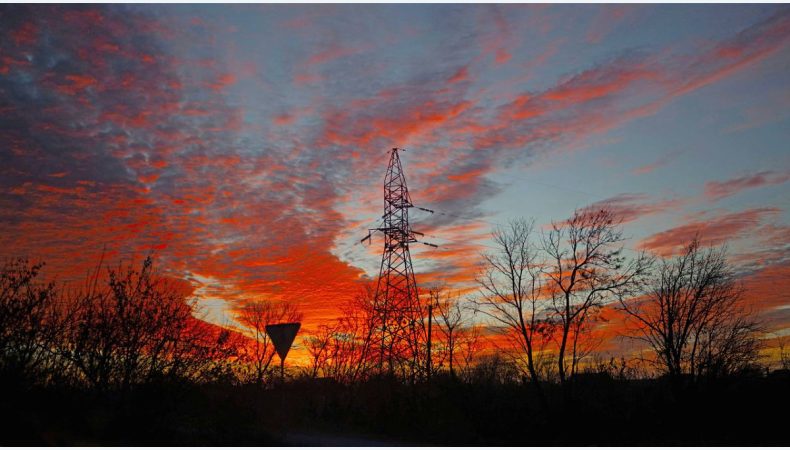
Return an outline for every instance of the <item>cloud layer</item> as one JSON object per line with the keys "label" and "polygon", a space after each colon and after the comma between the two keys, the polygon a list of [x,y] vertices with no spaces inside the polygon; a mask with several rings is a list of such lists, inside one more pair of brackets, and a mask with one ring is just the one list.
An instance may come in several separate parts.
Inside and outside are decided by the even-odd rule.
{"label": "cloud layer", "polygon": [[[620,33],[641,17],[641,8],[604,7],[596,14],[565,15],[566,10],[532,6],[318,6],[45,6],[34,8],[5,5],[0,10],[0,133],[3,147],[0,157],[0,244],[5,255],[26,255],[47,260],[51,271],[64,280],[77,279],[102,256],[111,261],[155,252],[170,274],[190,281],[207,305],[223,305],[229,318],[237,305],[261,297],[300,302],[312,324],[336,316],[341,306],[377,268],[378,247],[354,245],[381,214],[381,185],[388,147],[404,146],[407,175],[415,202],[438,212],[416,216],[419,228],[443,248],[419,250],[421,279],[469,283],[491,223],[481,220],[507,188],[500,174],[550,155],[566,155],[588,140],[660,112],[674,101],[781,54],[790,37],[790,13],[782,7],[721,37],[687,40],[657,48],[618,45]],[[778,207],[761,207],[705,218],[644,238],[643,247],[669,255],[701,228],[711,242],[721,242],[782,213]],[[634,188],[593,205],[614,207],[628,223],[659,216],[685,204]],[[724,181],[708,181],[705,196],[715,201],[747,188],[785,183],[786,172],[766,171]],[[605,45],[612,48],[574,61],[575,46]],[[579,32],[568,35],[563,17],[571,17]],[[221,307],[211,318],[222,322]]]}

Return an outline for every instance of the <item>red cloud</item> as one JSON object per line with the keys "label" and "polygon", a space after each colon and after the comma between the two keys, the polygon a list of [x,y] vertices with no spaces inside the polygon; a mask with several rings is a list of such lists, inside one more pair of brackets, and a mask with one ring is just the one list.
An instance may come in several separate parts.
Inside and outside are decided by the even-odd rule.
{"label": "red cloud", "polygon": [[10,35],[14,42],[16,46],[20,47],[23,46],[29,46],[34,44],[36,40],[38,32],[38,27],[34,23],[28,22],[22,25],[17,29],[11,32]]}
{"label": "red cloud", "polygon": [[296,117],[288,113],[282,113],[284,114],[277,115],[274,119],[274,123],[281,126],[288,125],[292,123],[293,123],[296,118]]}
{"label": "red cloud", "polygon": [[784,183],[790,180],[790,173],[780,173],[773,171],[764,171],[753,174],[738,177],[721,182],[717,181],[710,181],[705,184],[705,196],[711,200],[719,200],[736,194],[744,190],[764,186],[780,184]]}
{"label": "red cloud", "polygon": [[489,5],[480,19],[484,25],[484,29],[489,30],[482,38],[481,44],[484,54],[493,54],[494,58],[494,62],[498,65],[502,65],[510,61],[512,57],[511,48],[514,44],[514,40],[509,22],[498,5]]}
{"label": "red cloud", "polygon": [[314,83],[322,81],[324,79],[321,75],[317,74],[303,73],[299,73],[294,78],[294,84],[298,86],[301,85],[305,85]]}
{"label": "red cloud", "polygon": [[790,290],[790,264],[786,263],[769,266],[747,276],[743,279],[746,301],[751,307],[757,311],[767,311],[779,308],[786,308],[788,303],[787,294]]}
{"label": "red cloud", "polygon": [[595,99],[622,92],[636,83],[658,78],[658,73],[651,69],[642,68],[638,67],[625,67],[615,71],[599,70],[592,70],[584,72],[576,76],[555,88],[544,93],[543,98],[549,100],[579,103],[588,102]]}
{"label": "red cloud", "polygon": [[75,95],[90,87],[97,85],[97,81],[94,77],[87,75],[72,74],[64,77],[68,84],[62,84],[58,86],[58,90],[63,93],[69,95]]}
{"label": "red cloud", "polygon": [[[331,110],[325,116],[325,122],[326,126],[322,140],[324,144],[331,143],[339,145],[350,145],[360,147],[374,147],[376,142],[406,142],[411,136],[422,136],[448,123],[460,115],[471,107],[471,103],[467,101],[445,102],[428,99],[412,104],[405,105],[401,108],[394,107],[391,111],[383,110],[382,115],[374,116],[365,121],[353,120],[345,110]],[[375,97],[376,102],[387,97],[386,92]]]}
{"label": "red cloud", "polygon": [[606,209],[611,211],[625,223],[637,220],[644,216],[660,213],[670,209],[676,208],[682,204],[682,201],[676,199],[659,201],[658,202],[652,201],[650,196],[646,194],[635,194],[625,193],[592,204],[586,207],[591,210]]}
{"label": "red cloud", "polygon": [[221,75],[214,83],[212,83],[208,86],[215,91],[220,91],[236,83],[237,79],[235,75],[231,73]]}
{"label": "red cloud", "polygon": [[638,167],[632,170],[633,175],[642,175],[650,173],[659,168],[665,166],[671,161],[677,157],[682,152],[678,150],[675,150],[670,152],[663,155],[652,163]]}
{"label": "red cloud", "polygon": [[449,83],[455,83],[464,81],[468,80],[468,66],[463,66],[451,76],[448,80]]}
{"label": "red cloud", "polygon": [[632,173],[636,175],[642,175],[653,172],[657,169],[666,165],[665,162],[659,161],[642,166],[636,168],[632,170]]}
{"label": "red cloud", "polygon": [[[51,32],[70,61],[67,72],[79,78],[42,78],[39,59],[27,63],[22,54],[3,57],[1,71],[26,70],[26,76],[12,78],[38,80],[39,93],[60,88],[47,79],[59,81],[81,100],[1,111],[14,120],[41,118],[30,127],[40,133],[35,140],[9,140],[14,157],[30,164],[50,163],[41,173],[69,172],[63,177],[21,182],[0,197],[5,212],[27,204],[4,229],[0,244],[9,253],[47,256],[51,269],[62,268],[65,275],[80,276],[95,264],[106,244],[108,261],[158,249],[162,264],[178,277],[209,276],[206,290],[216,297],[242,303],[255,296],[304,302],[309,307],[308,322],[337,315],[337,305],[355,293],[363,273],[334,254],[339,234],[347,225],[337,205],[340,200],[357,203],[367,196],[355,187],[374,179],[379,183],[385,162],[364,152],[417,141],[432,151],[409,153],[409,182],[417,181],[417,201],[460,202],[471,209],[489,192],[484,176],[513,155],[505,151],[586,136],[655,110],[668,98],[716,79],[711,73],[743,67],[772,53],[785,39],[735,39],[700,55],[623,58],[588,69],[540,92],[524,92],[498,110],[490,110],[490,99],[466,90],[471,61],[456,72],[446,71],[429,81],[382,88],[349,101],[319,98],[313,106],[324,119],[321,132],[267,145],[266,152],[241,152],[247,137],[241,134],[243,110],[226,106],[222,89],[236,82],[236,73],[220,74],[214,61],[178,60],[156,46],[149,35],[160,26],[149,18],[105,10],[65,15],[67,27],[53,20]],[[424,280],[440,276],[460,283],[469,281],[479,246],[465,241],[472,230],[444,226],[439,234],[451,242],[430,254],[439,267],[424,272]],[[497,32],[484,49],[496,63],[506,62],[518,40],[512,39],[505,16],[497,15]],[[632,218],[661,211],[671,205],[626,193],[609,201]],[[339,47],[309,56],[308,62],[321,65],[356,53]],[[211,48],[213,36],[190,36],[194,44]],[[776,21],[758,26],[750,33],[760,35],[777,26]],[[67,142],[44,153],[36,142]],[[300,115],[292,112],[272,119],[284,125]],[[652,96],[629,101],[644,85]],[[375,202],[380,202],[380,184],[370,183],[375,189]],[[331,146],[352,151],[323,151]],[[483,146],[469,145],[470,136]],[[191,79],[182,73],[206,75]],[[454,220],[436,213],[437,220]],[[171,36],[158,29],[155,36]],[[332,177],[315,177],[319,171]]]}
{"label": "red cloud", "polygon": [[588,43],[596,44],[601,41],[619,25],[630,16],[633,15],[636,9],[633,5],[620,5],[611,4],[607,5],[602,5],[599,13],[593,21],[586,38]]}
{"label": "red cloud", "polygon": [[[717,81],[735,72],[751,65],[774,53],[785,45],[790,37],[790,15],[785,11],[781,11],[763,22],[740,32],[733,38],[720,43],[708,51],[702,54],[694,61],[690,69],[700,71],[693,77],[689,78],[673,91],[673,96],[681,95]],[[704,67],[711,68],[707,70],[699,70]]]}
{"label": "red cloud", "polygon": [[359,47],[332,46],[312,55],[307,59],[306,64],[309,66],[324,64],[341,58],[358,54],[366,51],[368,47],[363,46]]}
{"label": "red cloud", "polygon": [[488,124],[489,132],[476,137],[476,147],[492,147],[517,149],[550,141],[577,141],[590,134],[600,134],[631,120],[653,114],[673,99],[715,82],[766,58],[785,46],[790,36],[790,13],[780,12],[772,17],[745,30],[731,38],[691,55],[656,54],[651,56],[636,54],[625,56],[585,71],[541,92],[524,92],[511,102],[501,106],[497,120]]}
{"label": "red cloud", "polygon": [[707,245],[718,245],[741,235],[747,231],[756,229],[765,218],[778,214],[781,210],[777,208],[755,208],[740,212],[722,215],[706,221],[702,220],[693,222],[658,233],[641,241],[639,246],[663,256],[670,256],[678,254],[694,238],[698,235],[703,239],[703,243]]}

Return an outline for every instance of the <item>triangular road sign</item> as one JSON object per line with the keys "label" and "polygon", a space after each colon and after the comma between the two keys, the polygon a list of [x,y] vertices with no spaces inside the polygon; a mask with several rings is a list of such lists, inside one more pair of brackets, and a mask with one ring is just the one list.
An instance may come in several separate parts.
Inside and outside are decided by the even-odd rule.
{"label": "triangular road sign", "polygon": [[270,337],[281,360],[284,360],[288,353],[298,331],[301,325],[300,323],[283,323],[281,324],[277,324],[265,325],[266,332]]}

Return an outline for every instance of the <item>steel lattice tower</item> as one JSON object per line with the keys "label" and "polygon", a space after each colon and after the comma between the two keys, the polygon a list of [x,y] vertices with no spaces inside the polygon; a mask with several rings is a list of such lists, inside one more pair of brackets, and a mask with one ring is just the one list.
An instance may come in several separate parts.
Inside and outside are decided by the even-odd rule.
{"label": "steel lattice tower", "polygon": [[393,148],[390,153],[390,158],[384,182],[384,213],[381,227],[369,231],[381,231],[384,236],[384,246],[374,302],[374,322],[370,344],[373,357],[377,357],[380,371],[386,365],[391,373],[398,369],[408,371],[413,377],[420,368],[419,362],[424,330],[422,312],[409,250],[409,244],[418,242],[414,234],[422,234],[412,231],[409,222],[409,209],[413,207],[400,161],[398,148]]}

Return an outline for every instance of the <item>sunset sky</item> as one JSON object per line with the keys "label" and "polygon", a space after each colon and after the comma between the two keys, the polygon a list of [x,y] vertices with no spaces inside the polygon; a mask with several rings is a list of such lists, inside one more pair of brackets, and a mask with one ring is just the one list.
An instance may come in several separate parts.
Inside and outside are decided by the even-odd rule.
{"label": "sunset sky", "polygon": [[458,288],[472,286],[479,253],[488,249],[491,228],[517,216],[534,217],[539,226],[568,217],[576,208],[605,203],[623,215],[628,248],[672,255],[699,230],[708,244],[728,243],[731,259],[749,290],[748,299],[775,334],[790,332],[790,192],[790,8],[778,5],[214,5],[0,6],[0,257],[24,256],[47,262],[47,274],[77,284],[105,251],[105,261],[138,260],[153,251],[160,270],[191,282],[210,322],[231,323],[234,309],[250,299],[267,298],[298,303],[308,330],[337,316],[341,305],[378,272],[381,238],[369,246],[358,243],[382,214],[382,185],[389,148],[399,146],[413,202],[436,213],[413,211],[413,227],[440,248],[415,245],[412,254],[418,285],[443,281]]}

